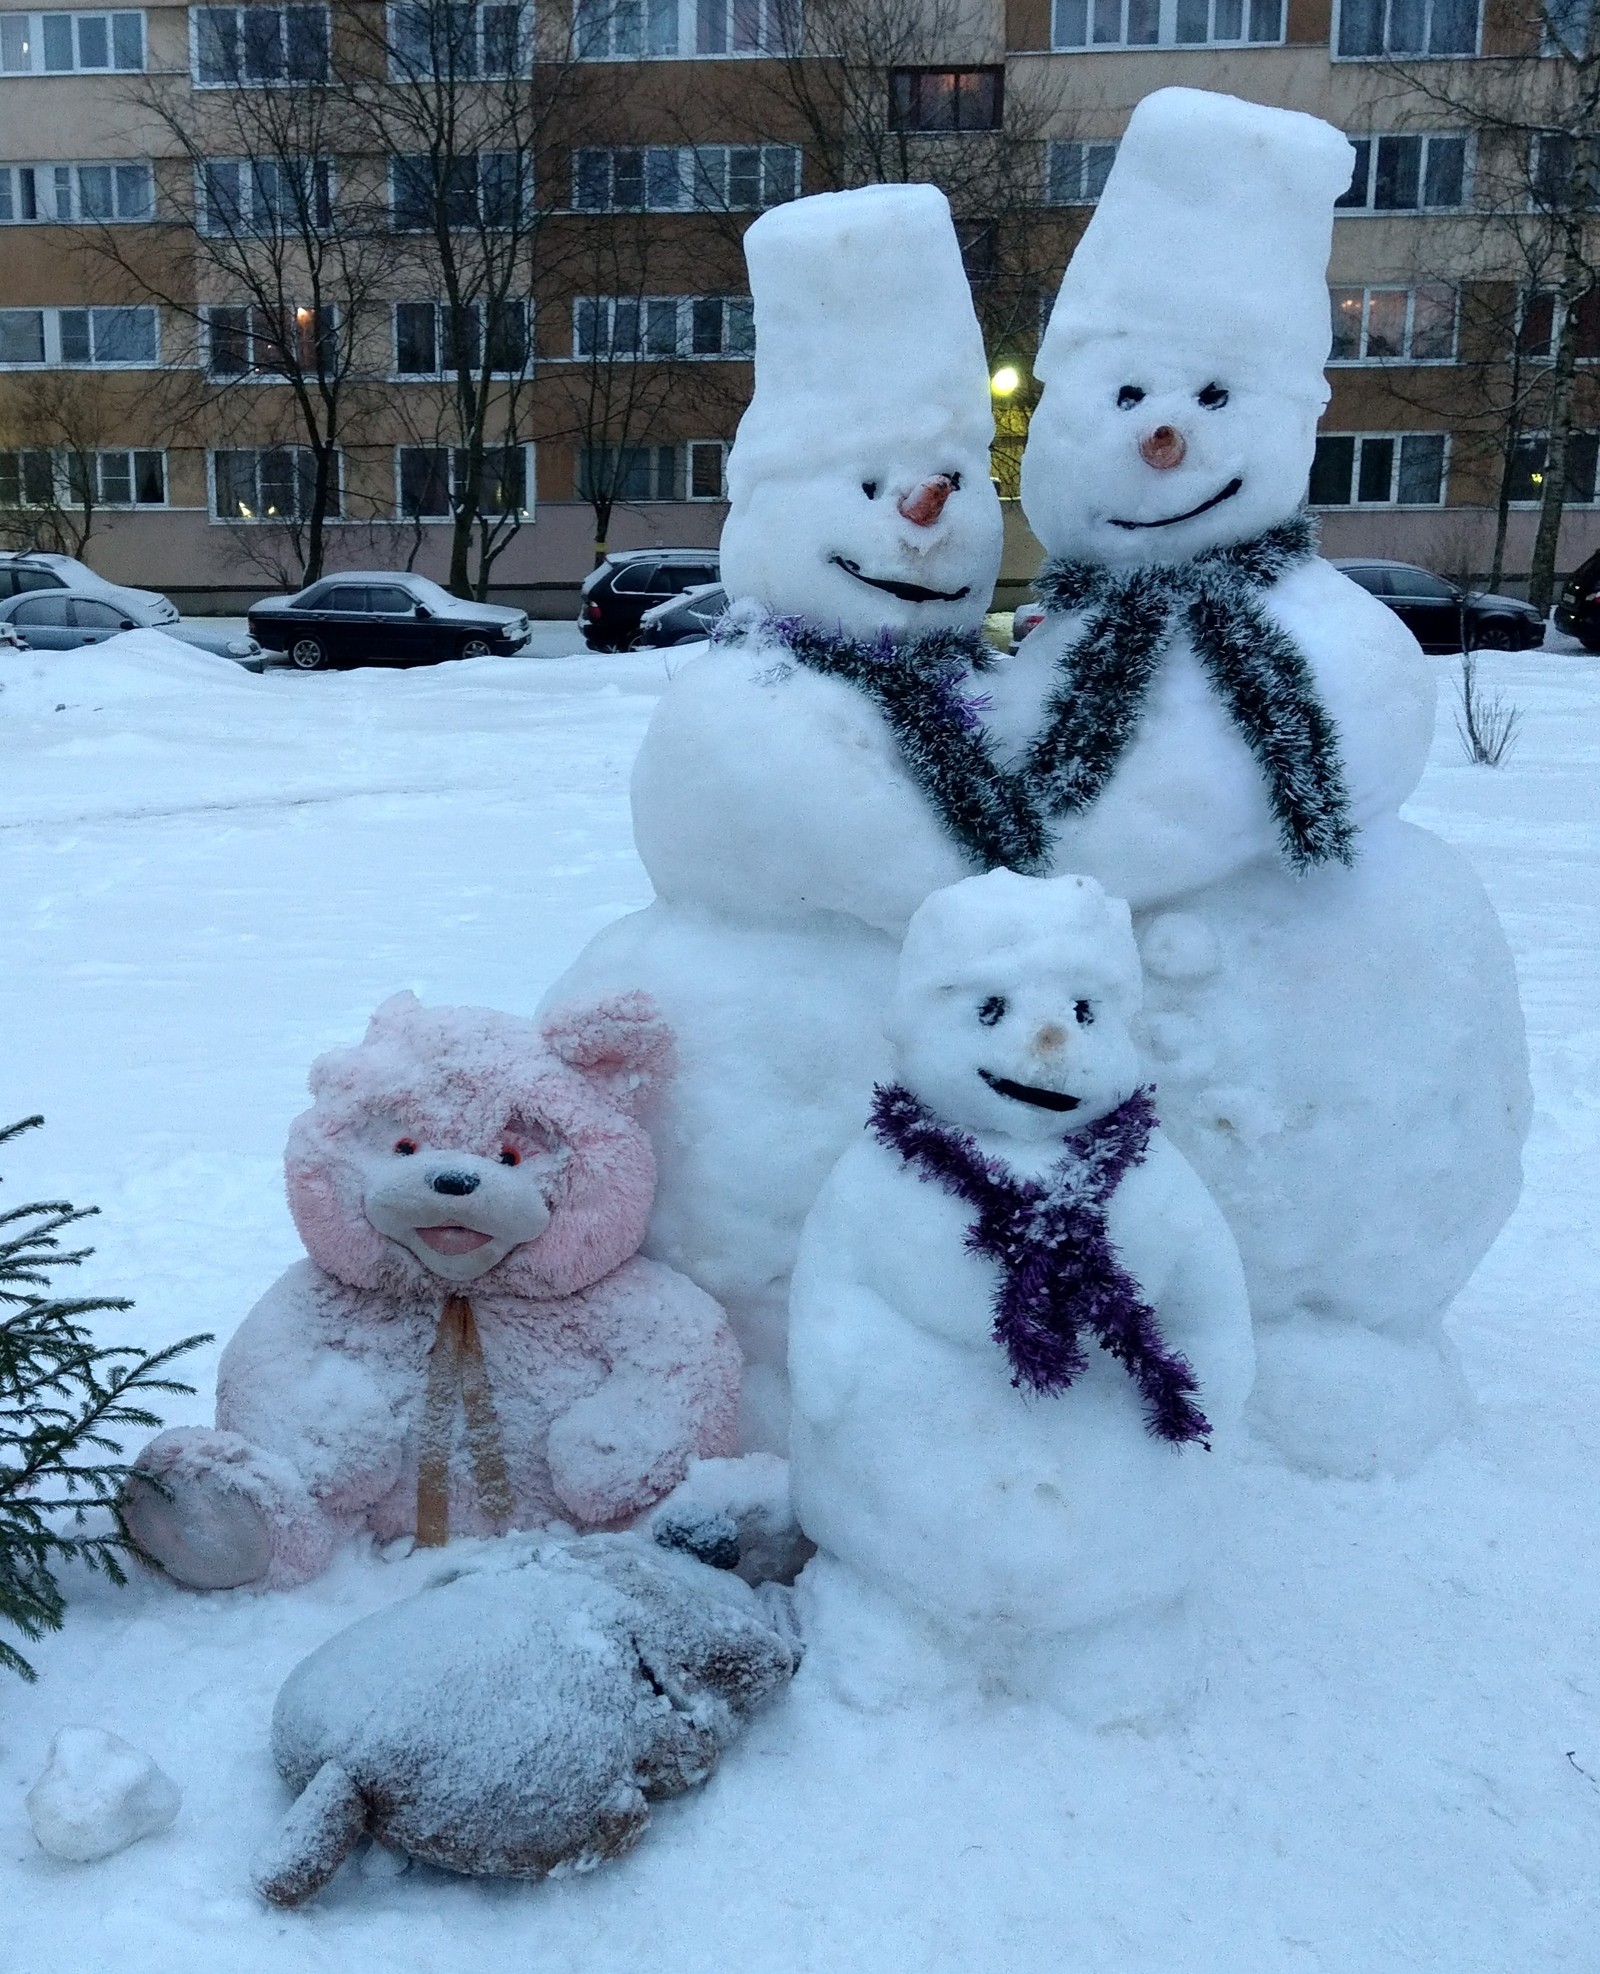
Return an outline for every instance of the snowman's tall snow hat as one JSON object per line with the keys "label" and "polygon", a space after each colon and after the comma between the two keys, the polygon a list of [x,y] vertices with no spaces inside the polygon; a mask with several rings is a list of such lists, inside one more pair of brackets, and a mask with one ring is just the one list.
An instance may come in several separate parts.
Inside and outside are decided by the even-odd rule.
{"label": "snowman's tall snow hat", "polygon": [[1155,91],[1136,106],[1095,212],[1069,264],[1037,358],[1037,374],[1044,382],[1079,345],[1119,336],[1217,355],[1219,370],[1246,371],[1264,387],[1324,403],[1331,328],[1326,275],[1335,202],[1350,184],[1355,152],[1341,133],[1321,119],[1210,92],[1174,87]]}
{"label": "snowman's tall snow hat", "polygon": [[755,389],[727,463],[728,496],[735,505],[754,481],[826,455],[837,443],[852,451],[878,436],[987,452],[993,433],[987,361],[947,200],[928,185],[877,185],[806,198],[769,210],[744,235],[755,323]]}

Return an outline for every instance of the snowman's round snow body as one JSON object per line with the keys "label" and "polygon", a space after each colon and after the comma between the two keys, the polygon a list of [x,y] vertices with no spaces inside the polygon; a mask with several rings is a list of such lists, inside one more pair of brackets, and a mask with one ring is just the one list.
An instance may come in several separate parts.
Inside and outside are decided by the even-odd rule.
{"label": "snowman's round snow body", "polygon": [[1441,1319],[1515,1204],[1530,1104],[1522,1023],[1508,948],[1476,874],[1447,844],[1398,820],[1432,740],[1436,682],[1410,634],[1393,614],[1315,554],[1315,531],[1302,511],[1330,338],[1325,279],[1334,201],[1350,177],[1350,146],[1316,118],[1173,88],[1138,105],[1099,206],[1070,265],[1038,358],[1044,388],[1023,461],[1023,505],[1050,557],[1039,583],[1048,617],[990,688],[989,736],[1050,819],[1049,868],[1088,871],[1133,905],[1150,983],[1146,1031],[1167,1125],[1229,1216],[1245,1261],[1261,1353],[1253,1417],[1292,1462],[1348,1475],[1411,1468],[1460,1420],[1464,1391]]}
{"label": "snowman's round snow body", "polygon": [[1090,1725],[1158,1719],[1184,1699],[1196,1674],[1195,1593],[1224,1502],[1230,1448],[1254,1369],[1249,1313],[1239,1256],[1224,1219],[1187,1162],[1157,1127],[1128,1024],[1140,1000],[1140,967],[1126,907],[1084,876],[1036,880],[999,869],[931,896],[911,922],[888,1019],[897,1080],[877,1091],[870,1130],[839,1161],[808,1217],[794,1278],[790,1345],[793,1488],[801,1523],[820,1551],[800,1581],[818,1667],[846,1695],[876,1705],[929,1681],[1044,1700]]}
{"label": "snowman's round snow body", "polygon": [[722,577],[735,603],[718,639],[676,671],[644,739],[631,784],[635,835],[657,902],[601,932],[550,993],[562,1001],[607,983],[647,987],[677,1032],[682,1070],[652,1126],[661,1177],[647,1252],[670,1261],[724,1303],[746,1354],[745,1444],[781,1448],[787,1419],[783,1374],[789,1272],[802,1219],[885,1067],[880,1022],[904,925],[928,892],[1011,855],[1016,808],[982,748],[967,676],[990,657],[980,633],[1001,558],[1001,515],[989,472],[992,414],[986,359],[946,200],[930,186],[881,186],[799,200],[761,217],[745,236],[755,320],[755,391],[728,461],[730,508],[721,543]]}

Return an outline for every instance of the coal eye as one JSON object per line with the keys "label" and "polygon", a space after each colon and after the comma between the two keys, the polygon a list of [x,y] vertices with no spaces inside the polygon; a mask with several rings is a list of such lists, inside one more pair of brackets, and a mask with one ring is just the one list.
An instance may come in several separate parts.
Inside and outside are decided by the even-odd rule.
{"label": "coal eye", "polygon": [[402,1137],[396,1141],[393,1148],[396,1155],[409,1156],[414,1155],[418,1149],[418,1145],[413,1139]]}
{"label": "coal eye", "polygon": [[1142,402],[1146,394],[1142,388],[1126,383],[1119,391],[1116,402],[1119,408],[1130,408]]}
{"label": "coal eye", "polygon": [[521,1154],[514,1146],[504,1145],[498,1155],[499,1161],[503,1166],[514,1167],[521,1163]]}
{"label": "coal eye", "polygon": [[874,480],[862,481],[862,491],[869,500],[875,499],[878,489],[878,483]]}
{"label": "coal eye", "polygon": [[1212,381],[1197,394],[1197,403],[1206,408],[1220,408],[1229,402],[1229,392],[1224,388]]}
{"label": "coal eye", "polygon": [[960,490],[962,482],[960,472],[951,472],[944,476],[948,481],[951,492]]}
{"label": "coal eye", "polygon": [[1078,999],[1074,1005],[1074,1014],[1077,1025],[1086,1026],[1092,1025],[1094,1019],[1094,1010],[1092,1002],[1086,999]]}
{"label": "coal eye", "polygon": [[1003,996],[993,995],[985,999],[978,1009],[978,1019],[984,1026],[993,1027],[1006,1015],[1008,1005]]}

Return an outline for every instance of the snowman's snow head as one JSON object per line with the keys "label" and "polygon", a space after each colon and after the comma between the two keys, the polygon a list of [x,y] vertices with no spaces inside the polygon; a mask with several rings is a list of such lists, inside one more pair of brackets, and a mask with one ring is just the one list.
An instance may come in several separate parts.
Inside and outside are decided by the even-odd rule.
{"label": "snowman's snow head", "polygon": [[1002,868],[932,893],[910,921],[886,1026],[901,1081],[942,1119],[964,1129],[1030,1141],[1057,1140],[1105,1115],[1139,1086],[1139,1062],[1128,1024],[1142,997],[1141,969],[1127,906],[1085,875],[1033,879]]}
{"label": "snowman's snow head", "polygon": [[752,598],[779,616],[800,615],[860,637],[979,625],[989,605],[1001,553],[1002,518],[990,474],[992,415],[986,359],[947,202],[932,186],[894,184],[806,198],[768,212],[744,236],[756,322],[755,391],[727,464],[730,509],[721,540],[721,574],[732,598]]}
{"label": "snowman's snow head", "polygon": [[1022,503],[1035,533],[1051,555],[1127,564],[1180,561],[1215,545],[1248,539],[1295,512],[1304,499],[1319,417],[1329,394],[1324,372],[1331,332],[1326,276],[1334,203],[1349,183],[1354,153],[1344,136],[1319,119],[1207,92],[1169,87],[1146,97],[1135,109],[1100,202],[1066,272],[1036,365],[1045,390],[1033,418],[1023,464]]}

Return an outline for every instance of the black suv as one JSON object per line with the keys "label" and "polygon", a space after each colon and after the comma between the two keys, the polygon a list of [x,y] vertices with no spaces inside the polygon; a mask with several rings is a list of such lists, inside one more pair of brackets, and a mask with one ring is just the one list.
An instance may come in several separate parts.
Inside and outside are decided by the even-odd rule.
{"label": "black suv", "polygon": [[1557,628],[1568,635],[1578,638],[1587,652],[1600,654],[1600,552],[1581,564],[1564,587],[1555,608],[1554,619]]}
{"label": "black suv", "polygon": [[583,583],[578,625],[589,648],[604,651],[632,649],[645,611],[690,588],[719,581],[718,553],[712,549],[653,549],[610,553]]}

